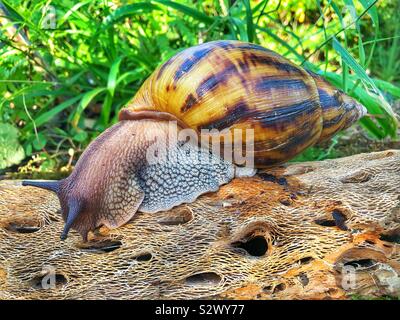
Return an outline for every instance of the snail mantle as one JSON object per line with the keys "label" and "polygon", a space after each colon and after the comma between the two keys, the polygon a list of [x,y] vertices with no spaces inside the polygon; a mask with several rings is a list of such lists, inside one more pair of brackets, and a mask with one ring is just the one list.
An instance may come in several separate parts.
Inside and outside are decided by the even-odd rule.
{"label": "snail mantle", "polygon": [[400,295],[400,151],[389,150],[383,152],[364,154],[340,159],[286,165],[263,171],[253,178],[235,179],[215,193],[203,195],[193,203],[177,207],[169,211],[153,214],[137,213],[128,225],[112,230],[101,228],[89,234],[89,242],[85,243],[77,232],[73,231],[65,242],[59,240],[59,231],[63,223],[57,198],[50,192],[36,188],[22,187],[18,181],[0,181],[0,299],[191,299],[204,298],[227,299],[346,299],[355,294],[365,296]]}

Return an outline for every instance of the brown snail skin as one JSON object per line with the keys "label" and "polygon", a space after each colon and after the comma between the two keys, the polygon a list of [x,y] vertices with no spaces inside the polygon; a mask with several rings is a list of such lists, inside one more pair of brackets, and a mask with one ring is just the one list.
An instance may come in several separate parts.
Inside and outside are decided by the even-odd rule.
{"label": "brown snail skin", "polygon": [[[53,191],[59,196],[63,219],[67,222],[60,239],[65,239],[71,227],[76,230],[87,240],[88,232],[102,225],[112,228],[119,227],[129,221],[137,211],[154,212],[167,210],[182,203],[192,202],[203,193],[215,191],[236,176],[251,176],[255,171],[239,167],[235,164],[194,144],[179,141],[168,145],[167,155],[154,163],[148,162],[148,151],[156,140],[171,142],[169,121],[175,121],[180,129],[191,128],[200,137],[203,129],[216,130],[252,129],[254,133],[253,153],[255,168],[266,167],[289,160],[310,146],[331,137],[339,131],[348,128],[366,113],[366,109],[356,101],[331,85],[318,75],[301,68],[274,52],[254,44],[236,41],[214,41],[193,47],[180,52],[162,65],[147,79],[127,107],[121,110],[118,123],[109,128],[90,144],[81,156],[70,176],[60,181],[23,181],[23,185],[39,187]],[[250,142],[245,136],[242,147]]]}

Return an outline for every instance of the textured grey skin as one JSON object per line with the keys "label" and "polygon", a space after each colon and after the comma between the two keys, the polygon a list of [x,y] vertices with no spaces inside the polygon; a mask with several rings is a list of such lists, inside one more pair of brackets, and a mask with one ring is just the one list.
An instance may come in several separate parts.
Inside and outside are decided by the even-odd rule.
{"label": "textured grey skin", "polygon": [[234,165],[195,146],[191,145],[178,145],[167,153],[168,154],[163,161],[155,164],[149,164],[143,167],[137,174],[137,178],[140,186],[145,195],[139,211],[151,213],[167,210],[180,204],[193,202],[197,197],[204,193],[218,190],[220,185],[228,183],[235,175],[235,167]]}

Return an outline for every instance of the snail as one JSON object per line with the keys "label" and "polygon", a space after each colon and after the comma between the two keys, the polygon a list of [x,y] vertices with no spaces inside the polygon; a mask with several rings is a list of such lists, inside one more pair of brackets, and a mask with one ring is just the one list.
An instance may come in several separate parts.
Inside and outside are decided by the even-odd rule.
{"label": "snail", "polygon": [[206,149],[203,145],[190,144],[180,140],[167,148],[167,155],[160,162],[148,163],[148,152],[155,140],[160,138],[167,144],[172,139],[169,127],[171,122],[175,122],[180,130],[189,128],[199,136],[206,130],[229,131],[251,129],[254,133],[251,141],[245,136],[241,145],[251,145],[255,168],[266,167],[289,160],[310,146],[330,138],[337,132],[350,126],[367,113],[365,107],[314,73],[301,68],[280,55],[259,45],[237,41],[212,41],[183,50],[158,67],[144,83],[128,105],[119,112],[119,122],[106,130],[93,141],[82,154],[70,176],[59,181],[23,181],[23,185],[39,187],[53,191],[59,196],[65,226],[60,239],[65,239],[71,227],[76,230],[87,240],[88,232],[102,225],[112,228],[119,227],[129,221],[137,211],[152,212],[164,211],[180,204],[192,202],[203,193],[215,191],[236,176],[252,176],[255,170],[224,159],[221,155]]}

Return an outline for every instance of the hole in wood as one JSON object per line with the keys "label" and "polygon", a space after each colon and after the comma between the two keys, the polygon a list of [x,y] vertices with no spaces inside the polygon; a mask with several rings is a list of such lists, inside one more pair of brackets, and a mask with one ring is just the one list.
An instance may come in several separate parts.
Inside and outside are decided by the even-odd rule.
{"label": "hole in wood", "polygon": [[12,232],[25,233],[31,233],[36,232],[40,230],[40,225],[39,227],[37,221],[22,220],[20,221],[10,221],[3,227],[7,230]]}
{"label": "hole in wood", "polygon": [[390,157],[394,155],[394,152],[392,151],[388,151],[383,155],[386,157]]}
{"label": "hole in wood", "polygon": [[115,240],[101,240],[103,241],[84,243],[83,243],[77,246],[84,251],[98,253],[106,253],[111,252],[120,248],[122,245],[121,241]]}
{"label": "hole in wood", "polygon": [[40,230],[40,227],[35,225],[24,224],[20,223],[10,222],[5,228],[10,231],[20,233],[24,233],[24,234],[28,233],[32,233],[36,232]]}
{"label": "hole in wood", "polygon": [[258,235],[255,236],[250,234],[244,239],[240,241],[235,242],[231,244],[233,247],[242,249],[246,251],[249,255],[258,257],[263,256],[267,253],[268,249],[268,243],[264,236]]}
{"label": "hole in wood", "polygon": [[141,254],[135,257],[136,260],[139,261],[150,261],[152,258],[152,254],[150,253],[144,253],[142,254]]}
{"label": "hole in wood", "polygon": [[379,239],[383,241],[399,244],[400,244],[400,228],[399,230],[395,230],[395,231],[384,234],[381,234]]}
{"label": "hole in wood", "polygon": [[297,262],[301,265],[305,265],[310,263],[315,259],[312,257],[306,257],[302,258]]}
{"label": "hole in wood", "polygon": [[347,219],[346,215],[338,209],[334,209],[331,213],[337,227],[344,231],[348,230],[348,228],[345,224],[345,223]]}
{"label": "hole in wood", "polygon": [[279,201],[282,205],[289,206],[292,204],[292,200],[290,199],[280,199]]}
{"label": "hole in wood", "polygon": [[336,225],[336,224],[334,220],[324,219],[317,219],[316,218],[315,223],[321,226],[328,227],[335,227]]}
{"label": "hole in wood", "polygon": [[200,273],[192,275],[186,278],[185,282],[189,285],[196,286],[214,286],[219,284],[221,280],[221,276],[216,273],[212,272],[206,272],[204,273]]}
{"label": "hole in wood", "polygon": [[361,259],[357,260],[354,260],[344,263],[344,266],[351,266],[355,268],[356,269],[366,269],[375,266],[377,263],[377,261],[372,259]]}
{"label": "hole in wood", "polygon": [[192,220],[193,218],[192,212],[188,209],[186,208],[176,212],[170,213],[166,216],[159,219],[157,222],[162,225],[172,226],[175,225],[181,225],[186,223]]}
{"label": "hole in wood", "polygon": [[301,272],[298,276],[298,278],[303,287],[307,286],[309,282],[309,278],[308,278],[307,274],[302,272],[302,274]]}
{"label": "hole in wood", "polygon": [[263,287],[262,291],[266,293],[271,293],[272,287],[270,284],[269,286],[267,286]]}
{"label": "hole in wood", "polygon": [[319,225],[321,226],[328,227],[337,227],[342,230],[344,231],[348,230],[348,228],[345,223],[347,219],[346,215],[342,213],[339,209],[334,209],[331,213],[333,219],[325,218],[316,219],[314,222]]}
{"label": "hole in wood", "polygon": [[49,273],[49,274],[42,275],[35,277],[31,280],[31,284],[32,288],[40,290],[41,289],[52,289],[61,287],[67,283],[67,281],[66,277],[62,274],[53,274]]}
{"label": "hole in wood", "polygon": [[258,174],[264,181],[268,181],[271,182],[276,183],[282,186],[288,186],[288,183],[286,178],[282,177],[279,178],[271,174],[265,172],[261,172]]}
{"label": "hole in wood", "polygon": [[276,285],[273,290],[272,294],[276,294],[276,293],[284,291],[286,289],[286,285],[283,283],[279,283],[281,284]]}
{"label": "hole in wood", "polygon": [[345,178],[340,179],[341,182],[345,184],[350,183],[364,183],[369,181],[372,177],[371,173],[366,171],[359,171],[361,172],[357,172],[349,176],[343,177]]}

